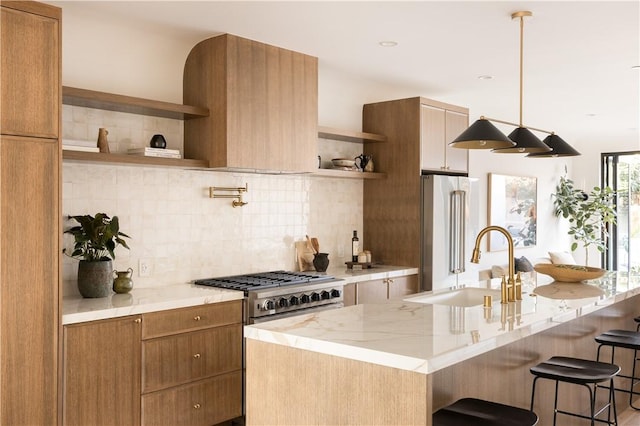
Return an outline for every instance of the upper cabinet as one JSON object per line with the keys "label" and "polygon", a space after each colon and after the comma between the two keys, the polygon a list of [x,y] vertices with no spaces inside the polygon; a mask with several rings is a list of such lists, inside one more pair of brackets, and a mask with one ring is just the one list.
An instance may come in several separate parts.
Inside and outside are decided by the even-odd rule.
{"label": "upper cabinet", "polygon": [[421,115],[420,123],[421,133],[421,139],[420,166],[422,170],[428,170],[439,172],[468,173],[468,150],[450,147],[449,143],[468,127],[468,109],[447,105],[433,105],[425,102],[420,105]]}
{"label": "upper cabinet", "polygon": [[0,133],[7,135],[18,135],[45,138],[57,138],[59,134],[60,80],[60,23],[52,7],[32,2],[19,2],[3,1],[1,11],[0,40],[2,40],[0,55],[0,94]]}
{"label": "upper cabinet", "polygon": [[185,157],[208,160],[212,168],[263,170],[298,172],[311,172],[317,170],[317,119],[318,113],[317,78],[317,58],[231,35],[225,34],[202,41],[194,47],[187,58],[184,70],[184,104],[208,106],[210,113],[209,117],[193,119],[185,122]]}

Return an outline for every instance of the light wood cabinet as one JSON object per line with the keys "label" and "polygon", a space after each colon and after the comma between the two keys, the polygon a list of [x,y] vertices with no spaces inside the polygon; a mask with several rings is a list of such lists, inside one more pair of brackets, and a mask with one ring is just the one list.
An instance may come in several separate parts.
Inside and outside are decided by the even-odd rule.
{"label": "light wood cabinet", "polygon": [[0,127],[3,134],[7,134],[49,138],[57,138],[59,133],[60,77],[60,10],[49,6],[38,4],[29,5],[30,2],[11,2],[3,1],[1,11],[0,40],[2,40],[0,58],[2,73],[0,73],[0,112]]}
{"label": "light wood cabinet", "polygon": [[70,425],[211,425],[242,416],[242,301],[225,302],[70,325],[64,326],[64,371],[63,424]]}
{"label": "light wood cabinet", "polygon": [[[466,128],[468,109],[419,97],[363,105],[363,131],[386,135],[388,142],[383,144],[367,144],[364,148],[366,154],[371,154],[376,160],[376,169],[386,174],[387,179],[364,182],[363,211],[363,238],[377,258],[388,264],[412,266],[419,266],[421,257],[421,175],[424,165],[433,158],[439,158],[432,166],[440,172],[454,173],[453,164],[462,164],[454,167],[461,168],[466,164],[467,151],[458,149],[463,154],[447,154],[448,170],[439,169],[444,160],[445,147],[449,137],[454,138]],[[437,149],[441,154],[435,155],[426,149]],[[456,155],[463,155],[465,159],[459,160]],[[462,173],[462,169],[455,172]]]}
{"label": "light wood cabinet", "polygon": [[2,0],[0,4],[0,165],[0,334],[2,341],[0,348],[0,424],[15,425],[58,424],[58,349],[60,329],[59,255],[60,251],[60,154],[58,141],[60,89],[60,9],[35,2],[15,2]]}
{"label": "light wood cabinet", "polygon": [[209,305],[143,314],[142,373],[142,425],[210,425],[242,416],[242,301],[231,301]]}
{"label": "light wood cabinet", "polygon": [[209,161],[209,166],[215,168],[305,172],[314,172],[317,168],[317,58],[227,34],[202,41],[191,50],[184,67],[183,98],[185,103],[206,106],[210,111],[209,117],[190,120],[185,123],[185,157]]}
{"label": "light wood cabinet", "polygon": [[64,327],[64,375],[63,424],[68,425],[139,425],[140,421],[141,333],[141,316],[128,316],[123,318],[70,325]]}
{"label": "light wood cabinet", "polygon": [[468,127],[468,114],[425,104],[421,104],[421,141],[420,166],[421,170],[429,170],[440,173],[468,173],[468,150],[449,147],[449,143]]}
{"label": "light wood cabinet", "polygon": [[389,278],[360,282],[356,284],[351,284],[356,288],[350,289],[349,301],[347,303],[347,290],[345,286],[345,306],[356,304],[371,303],[377,303],[413,294],[419,291],[418,275],[410,275],[408,276]]}

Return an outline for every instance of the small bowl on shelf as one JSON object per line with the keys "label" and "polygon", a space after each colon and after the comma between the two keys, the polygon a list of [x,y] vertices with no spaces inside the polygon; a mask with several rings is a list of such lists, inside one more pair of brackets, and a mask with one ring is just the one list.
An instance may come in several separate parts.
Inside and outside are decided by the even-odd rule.
{"label": "small bowl on shelf", "polygon": [[605,274],[606,270],[599,268],[580,265],[556,264],[550,264],[540,263],[533,266],[536,272],[551,276],[555,281],[564,282],[580,282],[584,280],[596,279],[601,277]]}
{"label": "small bowl on shelf", "polygon": [[355,168],[355,159],[337,158],[331,160],[332,163],[334,168]]}

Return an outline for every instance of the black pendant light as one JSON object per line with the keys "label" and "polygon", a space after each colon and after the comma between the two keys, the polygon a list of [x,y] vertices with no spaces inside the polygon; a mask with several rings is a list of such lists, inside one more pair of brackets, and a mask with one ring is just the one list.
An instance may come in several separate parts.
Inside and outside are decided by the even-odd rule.
{"label": "black pendant light", "polygon": [[453,141],[448,144],[454,148],[473,149],[492,149],[513,147],[516,144],[506,136],[498,129],[486,119],[481,117],[469,127]]}
{"label": "black pendant light", "polygon": [[523,46],[524,24],[524,17],[532,16],[532,12],[528,11],[515,12],[511,15],[512,19],[520,18],[520,82],[519,123],[519,127],[509,134],[509,138],[515,142],[515,146],[499,149],[494,149],[493,152],[500,153],[522,153],[545,152],[551,149],[546,145],[529,130],[523,126],[523,106]]}
{"label": "black pendant light", "polygon": [[552,150],[546,152],[542,152],[532,153],[528,154],[527,157],[540,158],[558,157],[573,156],[577,156],[581,155],[581,154],[556,134],[552,133],[542,141]]}

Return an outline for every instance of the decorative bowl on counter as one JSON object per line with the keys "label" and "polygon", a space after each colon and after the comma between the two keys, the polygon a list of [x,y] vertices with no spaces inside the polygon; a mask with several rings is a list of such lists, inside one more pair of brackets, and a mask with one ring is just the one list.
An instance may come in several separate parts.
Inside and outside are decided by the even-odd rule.
{"label": "decorative bowl on counter", "polygon": [[334,167],[339,168],[354,168],[355,166],[355,159],[337,158],[331,160]]}
{"label": "decorative bowl on counter", "polygon": [[555,280],[561,282],[580,282],[584,280],[595,279],[603,276],[606,271],[604,269],[579,265],[557,264],[550,264],[540,263],[533,266],[536,272],[551,276]]}

